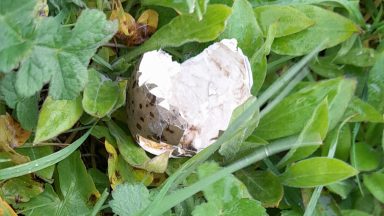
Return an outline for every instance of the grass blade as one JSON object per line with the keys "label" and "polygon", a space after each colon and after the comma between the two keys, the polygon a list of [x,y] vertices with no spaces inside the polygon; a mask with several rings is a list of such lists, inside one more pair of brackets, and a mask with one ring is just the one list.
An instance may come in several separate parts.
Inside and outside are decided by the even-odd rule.
{"label": "grass blade", "polygon": [[38,171],[45,168],[55,164],[61,161],[67,157],[72,153],[86,140],[90,133],[92,129],[91,128],[82,136],[70,145],[67,147],[61,150],[47,156],[22,164],[6,168],[0,170],[0,180],[4,180],[20,176],[34,172]]}

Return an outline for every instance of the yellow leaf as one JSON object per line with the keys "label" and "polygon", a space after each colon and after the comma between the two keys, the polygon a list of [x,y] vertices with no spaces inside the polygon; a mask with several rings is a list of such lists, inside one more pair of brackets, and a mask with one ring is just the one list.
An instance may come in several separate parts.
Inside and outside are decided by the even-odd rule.
{"label": "yellow leaf", "polygon": [[137,23],[144,25],[151,28],[154,31],[150,33],[154,33],[157,28],[158,24],[158,14],[156,11],[149,9],[150,10],[145,10],[140,16],[138,19]]}
{"label": "yellow leaf", "polygon": [[0,215],[3,216],[17,216],[17,215],[14,211],[9,205],[8,203],[3,200],[2,199],[0,196]]}
{"label": "yellow leaf", "polygon": [[24,144],[29,137],[31,133],[21,128],[20,124],[13,119],[9,114],[5,114],[7,115],[1,115],[0,118],[0,150],[7,153],[9,157],[14,163],[19,164],[24,163],[29,161],[29,158],[15,152],[13,148],[18,147]]}

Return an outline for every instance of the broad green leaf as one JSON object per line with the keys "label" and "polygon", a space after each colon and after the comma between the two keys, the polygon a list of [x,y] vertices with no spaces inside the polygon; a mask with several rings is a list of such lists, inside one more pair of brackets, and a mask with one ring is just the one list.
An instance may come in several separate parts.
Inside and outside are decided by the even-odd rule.
{"label": "broad green leaf", "polygon": [[342,78],[337,78],[316,83],[316,84],[308,86],[285,98],[260,120],[259,125],[254,134],[266,140],[269,140],[279,138],[286,136],[292,135],[301,131],[305,124],[312,114],[318,104],[327,97],[329,106],[329,125],[328,130],[332,130],[341,119],[353,95],[356,84],[354,80]]}
{"label": "broad green leaf", "polygon": [[352,135],[351,130],[349,124],[345,124],[340,130],[337,127],[333,129],[333,130],[329,132],[322,146],[322,156],[327,156],[329,151],[329,149],[332,144],[337,137],[338,137],[335,155],[336,158],[346,161],[348,160],[350,152],[350,148],[352,139]]}
{"label": "broad green leaf", "polygon": [[172,8],[178,12],[178,13],[183,14],[189,13],[193,13],[195,5],[195,1],[197,0],[186,0],[182,1],[178,0],[144,0],[140,2],[145,5],[155,5]]}
{"label": "broad green leaf", "polygon": [[267,215],[266,210],[262,207],[258,201],[251,199],[240,199],[229,202],[222,207],[221,208],[211,203],[204,203],[197,206],[196,207],[192,213],[193,216],[218,216],[216,215],[225,216],[232,216],[236,215],[247,216],[260,216]]}
{"label": "broad green leaf", "polygon": [[344,71],[340,66],[336,64],[332,61],[334,59],[326,58],[317,58],[309,64],[310,69],[317,74],[323,77],[328,78],[334,78],[339,77],[344,75]]}
{"label": "broad green leaf", "polygon": [[56,215],[84,215],[88,214],[92,209],[92,204],[93,206],[100,195],[95,186],[91,177],[87,172],[86,168],[81,159],[80,152],[76,151],[64,160],[57,165],[57,169],[59,177],[59,185],[61,193],[63,196],[62,203],[56,210]]}
{"label": "broad green leaf", "polygon": [[294,7],[304,13],[308,17],[314,20],[315,24],[301,32],[278,38],[273,42],[272,49],[275,53],[283,55],[292,55],[297,56],[306,54],[310,52],[321,43],[325,41],[323,48],[328,48],[336,45],[348,39],[353,34],[359,32],[358,26],[350,20],[334,12],[311,5],[295,5]]}
{"label": "broad green leaf", "polygon": [[357,49],[359,48],[354,48],[344,55],[343,56],[339,56],[334,59],[334,62],[340,64],[347,64],[356,66],[361,67],[369,67],[373,65],[374,65],[376,58],[376,52],[374,49],[368,48],[363,48]]}
{"label": "broad green leaf", "polygon": [[6,0],[2,0],[0,3],[0,42],[1,40],[0,49],[0,71],[7,73],[17,66],[24,56],[28,54],[33,45],[32,41],[27,40],[33,35],[33,30],[30,25],[33,25],[33,18],[35,14],[34,10],[37,3],[37,0],[22,0],[18,1]]}
{"label": "broad green leaf", "polygon": [[[230,202],[238,199],[247,198],[252,198],[247,189],[245,185],[234,176],[230,175],[210,185],[203,189],[204,196],[208,202],[216,203],[218,205]],[[198,169],[198,173],[199,179],[203,178],[212,174],[220,169],[216,163],[212,162],[208,162],[201,165]]]}
{"label": "broad green leaf", "polygon": [[257,49],[261,48],[263,42],[263,38],[262,33],[255,18],[252,7],[247,0],[236,0],[232,7],[232,13],[227,22],[224,32],[219,36],[218,40],[225,39],[230,39],[235,38],[238,42],[238,47],[240,47],[246,56],[250,57],[254,54]]}
{"label": "broad green leaf", "polygon": [[353,181],[346,180],[344,181],[339,181],[337,182],[326,186],[327,189],[333,193],[337,194],[343,199],[349,198],[348,197],[351,192],[355,187],[355,185]]}
{"label": "broad green leaf", "polygon": [[379,166],[382,156],[381,152],[378,151],[366,143],[362,142],[353,145],[351,150],[351,154],[350,159],[351,157],[351,163],[357,170],[362,171],[371,171],[375,169]]}
{"label": "broad green leaf", "polygon": [[246,186],[252,197],[261,202],[264,207],[277,207],[283,197],[284,192],[283,187],[280,181],[276,175],[269,171],[257,171],[249,169],[244,169],[235,173],[236,177],[238,177]]}
{"label": "broad green leaf", "polygon": [[31,131],[33,131],[36,127],[37,126],[39,110],[38,109],[38,99],[37,95],[35,95],[24,99],[20,101],[16,104],[16,115],[18,120],[24,129]]}
{"label": "broad green leaf", "polygon": [[372,215],[362,211],[353,209],[343,209],[342,211],[341,209],[342,216],[372,216]]}
{"label": "broad green leaf", "polygon": [[2,169],[0,169],[0,180],[9,179],[15,177],[21,176],[27,174],[41,170],[57,163],[68,157],[72,153],[86,140],[92,130],[90,129],[83,135],[69,146],[61,150],[44,157],[23,164]]}
{"label": "broad green leaf", "polygon": [[38,143],[52,138],[69,129],[78,121],[83,112],[81,102],[81,98],[79,97],[73,100],[54,100],[50,97],[47,97],[42,106],[39,116],[34,143]]}
{"label": "broad green leaf", "polygon": [[384,179],[384,173],[378,172],[377,172],[370,174],[366,174],[363,176],[364,184],[372,195],[382,203],[384,203],[384,183],[383,185]]}
{"label": "broad green leaf", "polygon": [[355,97],[348,106],[348,107],[345,114],[346,117],[353,116],[349,121],[352,122],[375,122],[377,123],[384,122],[384,119],[382,114],[372,106],[369,104],[356,97]]}
{"label": "broad green leaf", "polygon": [[[29,202],[19,206],[26,211],[28,216],[51,215],[90,215],[93,205],[100,195],[96,189],[91,177],[89,176],[83,163],[80,157],[80,152],[75,152],[58,164],[58,182],[57,193],[53,190],[52,186],[48,184],[45,185],[45,192],[34,198]],[[60,198],[57,194],[61,194]]]}
{"label": "broad green leaf", "polygon": [[9,73],[2,77],[0,81],[0,94],[5,102],[6,102],[7,106],[13,109],[15,109],[16,106],[19,101],[23,98],[19,96],[16,91],[14,84],[16,80],[16,73]]}
{"label": "broad green leaf", "polygon": [[109,203],[110,206],[115,214],[123,216],[134,216],[141,212],[150,202],[150,195],[148,189],[144,185],[140,184],[123,184],[118,186],[112,193],[113,198]]}
{"label": "broad green leaf", "polygon": [[105,115],[109,115],[113,109],[119,98],[119,89],[118,85],[111,80],[106,77],[95,70],[91,69],[88,76],[89,78],[87,85],[85,87],[83,95],[82,104],[85,112],[95,117],[100,118],[104,117]]}
{"label": "broad green leaf", "polygon": [[381,52],[378,56],[375,64],[369,72],[368,83],[368,102],[380,112],[383,113],[384,109],[384,74],[382,70],[383,70],[384,66],[384,52]]}
{"label": "broad green leaf", "polygon": [[10,179],[3,183],[2,184],[0,189],[1,191],[0,193],[5,200],[9,203],[11,204],[15,204],[19,202],[28,202],[31,198],[35,197],[41,193],[43,192],[43,184],[33,179],[32,175],[27,175],[16,178]]}
{"label": "broad green leaf", "polygon": [[[249,137],[256,127],[257,127],[259,119],[259,112],[256,112],[252,115],[248,117],[250,118],[244,119],[243,123],[245,127],[245,129],[244,129],[221,146],[219,150],[219,153],[225,157],[225,158],[230,160],[237,156],[238,151],[244,151],[243,147],[247,147],[240,144],[247,138],[248,137]],[[250,104],[256,101],[257,100],[255,97],[251,97],[245,102],[243,104],[236,108],[232,114],[231,119],[234,119],[238,117],[246,108],[250,106]]]}
{"label": "broad green leaf", "polygon": [[108,190],[110,186],[108,178],[105,173],[96,168],[91,168],[87,170],[88,174],[91,176],[97,190],[99,191],[103,191],[108,188]]}
{"label": "broad green leaf", "polygon": [[17,208],[23,211],[23,213],[27,216],[34,216],[49,215],[53,215],[56,213],[56,209],[60,206],[61,201],[59,197],[55,192],[53,188],[50,184],[45,184],[44,188],[44,192],[43,192],[38,196],[33,198],[28,202],[17,205]]}
{"label": "broad green leaf", "polygon": [[9,107],[16,110],[16,115],[23,128],[27,130],[31,131],[35,128],[37,123],[38,109],[38,99],[36,95],[31,96],[26,98],[19,95],[16,91],[15,85],[16,77],[16,73],[7,73],[0,81],[0,94],[8,106]]}
{"label": "broad green leaf", "polygon": [[270,5],[257,7],[254,10],[256,18],[264,34],[267,35],[268,29],[272,24],[276,23],[277,25],[276,38],[285,36],[296,33],[302,31],[315,24],[315,21],[310,18],[306,14],[295,8],[290,6]]}
{"label": "broad green leaf", "polygon": [[[31,18],[20,18],[20,13],[24,13],[29,14],[35,12],[33,7],[26,11],[16,11],[17,14],[10,13],[13,17],[9,17],[7,22],[15,26],[29,26],[21,30],[17,27],[11,34],[9,25],[2,40],[8,41],[11,36],[23,41],[22,43],[12,41],[9,43],[18,45],[0,49],[0,56],[7,54],[6,62],[0,64],[5,72],[15,68],[17,63],[21,62],[17,74],[15,87],[19,95],[26,97],[36,94],[46,83],[50,82],[50,87],[49,94],[56,99],[75,99],[83,89],[87,80],[87,67],[91,58],[96,51],[97,48],[109,40],[113,36],[117,29],[117,24],[106,20],[104,13],[96,10],[84,10],[73,28],[60,26],[58,21],[52,17],[48,17],[33,21]],[[7,0],[2,7],[7,8],[11,1]],[[29,31],[28,35],[19,37],[15,36]],[[16,50],[9,53],[10,48]],[[30,3],[24,5],[27,7]]]}
{"label": "broad green leaf", "polygon": [[128,80],[118,81],[119,95],[115,105],[114,106],[112,112],[113,112],[119,108],[125,105],[126,101],[126,93],[128,81],[126,81]]}
{"label": "broad green leaf", "polygon": [[116,144],[117,142],[118,149],[123,159],[129,163],[130,165],[135,167],[142,168],[150,159],[146,154],[144,150],[136,144],[134,140],[129,136],[115,123],[111,121],[108,121],[107,124],[111,134],[116,140]]}
{"label": "broad green leaf", "polygon": [[297,147],[291,148],[287,154],[282,158],[278,164],[279,167],[282,167],[288,164],[301,159],[308,157],[318,149],[319,145],[312,146],[308,146],[300,147],[304,143],[311,143],[322,142],[327,134],[329,122],[328,113],[328,102],[326,98],[317,106],[313,113],[311,117],[300,134],[296,142]]}
{"label": "broad green leaf", "polygon": [[231,9],[229,7],[222,5],[209,5],[201,21],[195,15],[181,15],[176,17],[169,23],[161,28],[148,40],[140,46],[134,49],[125,56],[128,60],[132,60],[139,55],[147,51],[153,50],[165,47],[176,47],[186,43],[195,41],[200,42],[207,42],[216,39],[223,30],[224,30],[226,21],[231,13]]}
{"label": "broad green leaf", "polygon": [[281,179],[283,184],[291,187],[313,187],[330,184],[335,182],[340,181],[355,175],[359,172],[351,166],[340,160],[331,158],[321,157],[315,157],[300,161],[288,167],[286,171],[281,175]]}
{"label": "broad green leaf", "polygon": [[[53,147],[51,146],[34,146],[36,147],[32,147],[28,148],[29,147],[21,148],[17,149],[17,153],[18,152],[21,154],[28,156],[32,161],[49,155],[53,153]],[[43,179],[48,180],[52,179],[53,174],[55,167],[53,165],[41,170],[40,170],[34,173],[37,175],[37,176]]]}

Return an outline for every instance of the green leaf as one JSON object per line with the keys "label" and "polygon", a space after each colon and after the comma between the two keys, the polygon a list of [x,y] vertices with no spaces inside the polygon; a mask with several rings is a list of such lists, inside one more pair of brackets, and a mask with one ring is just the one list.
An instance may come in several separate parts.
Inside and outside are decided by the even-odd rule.
{"label": "green leaf", "polygon": [[17,66],[19,63],[32,47],[33,46],[32,42],[28,40],[31,37],[33,29],[30,27],[33,25],[34,11],[37,1],[35,0],[21,0],[19,1],[5,0],[0,2],[0,18],[1,16],[0,25],[0,71],[7,73]]}
{"label": "green leaf", "polygon": [[372,216],[372,215],[362,211],[353,209],[343,209],[342,211],[341,209],[342,216]]}
{"label": "green leaf", "polygon": [[92,206],[100,195],[96,189],[91,177],[89,176],[83,163],[80,157],[80,152],[75,152],[58,164],[58,187],[57,189],[62,196],[59,197],[55,192],[50,185],[46,184],[44,192],[27,203],[21,205],[29,216],[34,215],[89,215],[92,211]]}
{"label": "green leaf", "polygon": [[[31,23],[31,18],[26,19],[20,18],[20,12],[29,14],[33,12],[35,8],[31,7],[28,11],[19,11],[11,17],[9,17],[7,22],[16,25],[24,26],[28,24],[25,30],[18,27],[10,33],[9,26],[7,29],[4,40],[8,41],[11,36],[16,37],[24,43],[17,42],[18,45],[6,48],[0,46],[0,56],[7,54],[11,56],[5,61],[13,64],[1,64],[7,73],[11,69],[15,68],[17,63],[22,62],[18,70],[15,87],[17,91],[21,96],[26,97],[32,96],[42,88],[46,83],[50,82],[50,87],[49,94],[55,99],[75,99],[83,89],[87,80],[87,67],[91,58],[96,51],[97,48],[109,40],[113,36],[117,29],[117,23],[107,21],[103,12],[95,10],[84,10],[78,19],[73,29],[59,25],[58,21],[51,17],[47,18],[42,18]],[[25,36],[17,37],[12,34],[23,34],[19,32],[31,32]],[[16,50],[10,53],[8,48]],[[11,44],[17,43],[12,40]],[[3,6],[7,9],[7,4]]]}
{"label": "green leaf", "polygon": [[119,88],[117,84],[100,73],[93,69],[91,69],[88,76],[89,78],[87,85],[85,87],[83,95],[82,104],[85,112],[89,114],[98,118],[102,118],[106,115],[109,115],[115,106],[119,98]]}
{"label": "green leaf", "polygon": [[17,93],[14,85],[16,78],[16,73],[8,73],[10,74],[6,74],[0,81],[0,95],[4,98],[2,99],[6,102],[7,106],[13,109],[15,109],[16,106],[19,101],[22,100],[22,96],[21,98]]}
{"label": "green leaf", "polygon": [[276,39],[272,45],[272,49],[275,53],[283,55],[292,55],[297,56],[306,54],[310,52],[326,39],[326,42],[323,48],[328,48],[336,45],[348,39],[353,34],[359,32],[358,27],[350,20],[334,12],[311,5],[296,5],[294,7],[304,13],[308,17],[315,21],[315,25],[312,26],[303,31]]}
{"label": "green leaf", "polygon": [[73,100],[54,100],[50,97],[47,97],[42,106],[39,116],[34,143],[38,143],[52,138],[69,129],[78,121],[81,116],[83,112],[81,102],[81,98],[79,97]]}
{"label": "green leaf", "polygon": [[355,187],[355,185],[353,181],[351,180],[346,180],[344,181],[339,181],[337,182],[326,186],[326,188],[330,191],[339,195],[342,199],[346,199]]}
{"label": "green leaf", "polygon": [[17,103],[16,108],[16,115],[18,120],[23,128],[27,130],[32,131],[36,128],[38,120],[38,99],[37,94],[33,96],[29,97],[22,100]]}
{"label": "green leaf", "polygon": [[356,97],[355,97],[348,106],[348,107],[345,114],[346,117],[353,116],[349,121],[352,122],[375,122],[377,123],[384,122],[384,119],[382,114],[372,106],[369,104]]}
{"label": "green leaf", "polygon": [[261,202],[264,207],[277,207],[282,199],[284,194],[283,187],[280,181],[276,175],[269,171],[257,171],[249,169],[244,169],[235,173],[236,177],[238,177],[246,186],[252,197]]}
{"label": "green leaf", "polygon": [[213,204],[208,203],[204,203],[200,205],[196,206],[196,207],[192,213],[193,216],[218,216],[216,215],[225,216],[232,216],[236,215],[247,216],[256,216],[254,215],[260,216],[267,215],[266,210],[262,207],[258,201],[250,199],[239,199],[230,202],[226,204],[221,208]]}
{"label": "green leaf", "polygon": [[195,1],[197,0],[187,0],[183,1],[175,0],[142,0],[141,4],[142,3],[144,5],[155,5],[172,8],[178,12],[178,13],[183,14],[189,13],[193,13],[195,5]]}
{"label": "green leaf", "polygon": [[148,189],[142,184],[123,184],[118,186],[112,193],[113,198],[109,203],[110,206],[115,214],[123,216],[132,216],[136,215],[142,211],[150,202],[150,195]]}
{"label": "green leaf", "polygon": [[267,35],[268,29],[272,24],[277,23],[277,31],[275,36],[276,38],[285,36],[299,32],[305,30],[316,23],[304,13],[294,7],[288,6],[273,5],[264,6],[256,7],[254,10],[256,18],[264,34]]}
{"label": "green leaf", "polygon": [[354,48],[344,55],[343,56],[339,56],[332,60],[336,63],[341,64],[346,64],[353,65],[359,67],[369,67],[374,65],[376,58],[376,52],[374,49],[368,48]]}
{"label": "green leaf", "polygon": [[26,175],[20,177],[11,179],[3,183],[2,184],[0,189],[1,191],[0,193],[2,196],[8,203],[12,204],[16,204],[19,202],[27,202],[32,198],[37,196],[38,195],[43,192],[43,185],[39,182],[33,179],[32,175]]}
{"label": "green leaf", "polygon": [[[203,192],[206,199],[209,202],[215,203],[219,205],[222,203],[227,203],[238,199],[247,198],[252,198],[247,189],[245,185],[234,176],[230,175],[210,185],[203,189]],[[212,162],[207,162],[203,164],[198,168],[198,173],[199,179],[201,179],[212,174],[220,169],[216,163]]]}
{"label": "green leaf", "polygon": [[336,138],[337,140],[337,144],[336,148],[335,157],[342,160],[347,161],[349,157],[350,152],[350,148],[352,139],[352,135],[351,130],[349,124],[345,124],[340,130],[336,127],[336,128],[329,132],[326,138],[322,147],[322,156],[324,156],[328,155],[329,149]]}
{"label": "green leaf", "polygon": [[150,159],[146,154],[144,150],[136,144],[134,140],[123,131],[117,124],[112,121],[108,121],[107,124],[111,134],[116,140],[117,145],[120,153],[124,160],[134,167],[143,168],[144,164],[148,162]]}
{"label": "green leaf", "polygon": [[380,152],[373,148],[369,145],[363,142],[359,142],[352,146],[351,153],[351,163],[357,170],[362,171],[371,171],[375,169],[379,166],[382,157],[382,153],[381,155]]}
{"label": "green leaf", "polygon": [[338,78],[320,82],[301,89],[295,93],[285,98],[261,119],[258,127],[254,134],[266,140],[274,139],[295,134],[301,131],[307,121],[311,116],[318,104],[327,97],[329,105],[329,125],[328,130],[333,129],[341,119],[353,95],[355,89],[356,83],[354,80],[342,78]]}
{"label": "green leaf", "polygon": [[[36,160],[45,156],[47,156],[53,153],[53,147],[51,146],[35,146],[37,147],[33,147],[27,148],[28,147],[16,149],[17,152],[24,155],[28,156],[32,161]],[[48,180],[52,179],[53,174],[55,167],[53,165],[43,169],[36,172],[35,173],[37,176],[43,179]]]}
{"label": "green leaf", "polygon": [[384,173],[378,172],[377,172],[370,174],[366,174],[363,176],[364,184],[372,195],[382,203],[384,203],[384,184],[383,186],[384,178]]}
{"label": "green leaf", "polygon": [[327,133],[328,129],[329,122],[328,115],[328,102],[326,98],[317,106],[313,113],[311,117],[308,121],[303,130],[300,134],[296,142],[296,148],[291,148],[287,154],[279,161],[278,166],[281,167],[298,160],[308,157],[318,149],[319,145],[300,147],[304,143],[322,143]]}
{"label": "green leaf", "polygon": [[368,83],[368,102],[380,112],[383,113],[384,109],[384,72],[383,74],[382,70],[384,67],[384,52],[380,52],[382,53],[377,57],[376,62],[372,68],[369,72]]}
{"label": "green leaf", "polygon": [[331,158],[321,157],[315,157],[300,161],[288,167],[286,171],[281,175],[281,179],[283,184],[291,187],[313,187],[330,184],[335,182],[340,181],[355,175],[359,172],[351,166],[340,160]]}
{"label": "green leaf", "polygon": [[[243,146],[241,144],[244,140],[245,139],[250,136],[256,127],[257,127],[259,119],[259,111],[255,112],[246,119],[244,119],[243,123],[245,128],[235,136],[234,136],[220,147],[219,152],[222,155],[227,159],[231,160],[232,159],[236,156],[239,151],[243,151]],[[253,103],[256,101],[256,97],[250,97],[248,100],[234,110],[231,117],[232,120],[237,118],[241,113]]]}
{"label": "green leaf", "polygon": [[32,198],[29,202],[25,203],[22,203],[18,205],[18,209],[21,209],[26,216],[33,216],[50,215],[54,215],[61,202],[59,197],[58,196],[55,192],[53,188],[50,184],[45,184],[44,189],[45,187],[43,194],[42,192],[39,196]]}
{"label": "green leaf", "polygon": [[95,186],[91,177],[87,172],[86,168],[81,159],[80,152],[76,151],[64,160],[58,164],[57,169],[59,176],[59,184],[61,193],[63,196],[62,204],[56,209],[56,215],[85,215],[92,211],[92,206],[100,195]]}
{"label": "green leaf", "polygon": [[86,140],[90,133],[92,129],[90,129],[90,130],[74,142],[69,146],[59,151],[33,161],[28,162],[23,164],[10,167],[2,169],[0,169],[0,180],[9,179],[15,177],[21,176],[27,174],[38,171],[55,164],[66,158],[72,153]]}
{"label": "green leaf", "polygon": [[261,31],[254,16],[252,7],[248,1],[244,0],[236,0],[232,7],[232,13],[227,22],[224,32],[219,36],[219,40],[224,39],[230,39],[235,38],[238,42],[238,47],[240,47],[246,56],[250,57],[254,54],[256,50],[260,48],[263,42],[262,32]]}
{"label": "green leaf", "polygon": [[186,43],[195,41],[200,42],[207,42],[216,39],[225,27],[225,22],[231,13],[231,9],[227,6],[217,4],[219,5],[209,5],[201,21],[195,15],[181,15],[175,18],[169,23],[161,28],[148,40],[143,44],[133,50],[125,56],[129,61],[147,51],[154,50],[165,47],[176,47]]}

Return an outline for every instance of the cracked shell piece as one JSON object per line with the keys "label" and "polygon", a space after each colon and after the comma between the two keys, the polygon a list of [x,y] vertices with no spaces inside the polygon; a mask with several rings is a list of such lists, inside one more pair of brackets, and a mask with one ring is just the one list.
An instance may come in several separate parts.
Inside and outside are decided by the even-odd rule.
{"label": "cracked shell piece", "polygon": [[133,76],[129,85],[127,102],[128,124],[130,130],[135,139],[143,149],[153,154],[158,155],[168,151],[173,157],[192,156],[214,142],[222,132],[227,129],[233,110],[247,100],[251,95],[250,90],[252,86],[252,74],[248,59],[237,46],[237,41],[233,39],[225,39],[210,46],[198,55],[180,64],[173,61],[170,55],[161,50],[148,52],[143,55],[137,71]]}

